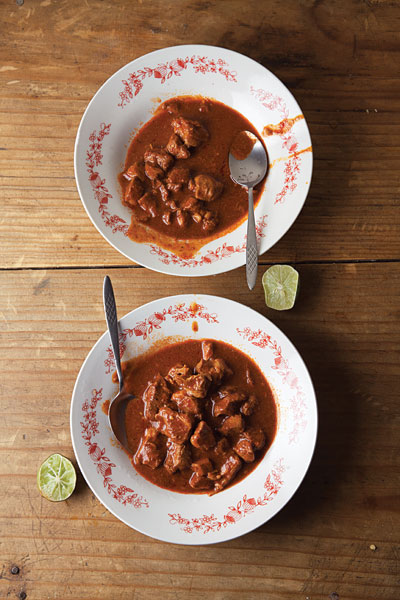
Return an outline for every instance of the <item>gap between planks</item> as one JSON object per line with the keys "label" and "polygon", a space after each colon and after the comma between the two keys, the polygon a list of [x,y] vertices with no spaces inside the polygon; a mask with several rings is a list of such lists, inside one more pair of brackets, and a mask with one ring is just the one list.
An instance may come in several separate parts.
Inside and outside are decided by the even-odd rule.
{"label": "gap between planks", "polygon": [[[137,264],[128,265],[120,264],[114,265],[93,265],[79,266],[75,265],[71,266],[60,266],[10,267],[0,267],[0,272],[13,271],[40,271],[85,270],[127,269],[147,269],[145,266]],[[396,263],[400,263],[400,257],[398,258],[376,259],[349,259],[327,260],[288,261],[283,264],[296,265],[318,265],[355,264]],[[260,260],[258,264],[262,266],[271,265],[279,265],[284,263],[281,261],[274,261]],[[196,277],[198,276],[189,274],[183,277]],[[152,269],[148,269],[150,272],[159,272]],[[183,275],[177,275],[179,278]]]}

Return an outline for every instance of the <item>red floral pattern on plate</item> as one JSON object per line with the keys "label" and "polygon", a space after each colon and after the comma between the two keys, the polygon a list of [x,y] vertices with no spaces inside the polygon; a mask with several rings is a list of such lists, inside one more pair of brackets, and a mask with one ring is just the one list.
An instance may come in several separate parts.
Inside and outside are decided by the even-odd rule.
{"label": "red floral pattern on plate", "polygon": [[181,516],[179,513],[167,513],[170,518],[170,523],[174,525],[180,525],[182,530],[186,533],[201,532],[205,534],[212,532],[217,532],[224,528],[237,522],[251,513],[259,506],[264,506],[274,499],[283,484],[282,475],[286,469],[283,464],[282,457],[274,466],[272,470],[268,475],[265,481],[264,486],[265,491],[263,495],[256,498],[252,497],[248,498],[245,494],[242,498],[235,506],[229,506],[228,511],[220,520],[213,514],[189,519]]}
{"label": "red floral pattern on plate", "polygon": [[116,500],[124,505],[130,505],[137,509],[145,507],[149,509],[149,504],[147,500],[129,488],[123,485],[118,486],[112,482],[112,469],[116,466],[105,454],[105,448],[101,449],[100,446],[92,440],[99,432],[99,423],[97,420],[96,412],[97,404],[102,401],[102,388],[99,390],[93,389],[90,401],[86,399],[82,405],[83,419],[80,423],[82,430],[82,437],[88,449],[89,456],[95,464],[97,472],[103,477],[103,484],[109,494]]}
{"label": "red floral pattern on plate", "polygon": [[[275,204],[283,203],[287,195],[293,192],[297,187],[297,177],[300,171],[300,164],[301,158],[298,152],[298,141],[293,131],[278,134],[282,141],[282,147],[292,155],[285,164],[284,171],[284,182],[282,190],[275,197]],[[270,110],[276,110],[281,114],[281,120],[289,119],[289,112],[285,103],[282,98],[262,89],[256,89],[251,86],[250,91],[260,102],[266,108]]]}
{"label": "red floral pattern on plate", "polygon": [[[219,323],[217,316],[213,313],[208,313],[203,305],[196,304],[196,307],[188,306],[184,303],[179,303],[161,311],[153,313],[142,321],[138,322],[132,329],[127,328],[122,331],[119,336],[120,351],[121,357],[126,349],[126,339],[133,336],[142,337],[144,341],[155,329],[161,329],[161,324],[166,321],[167,317],[171,317],[176,322],[181,321],[183,322],[192,319],[203,319],[209,323]],[[107,358],[104,362],[106,369],[106,374],[109,374],[115,365],[114,357],[111,345],[107,349]]]}
{"label": "red floral pattern on plate", "polygon": [[145,67],[129,74],[127,80],[123,80],[124,89],[119,94],[121,100],[118,105],[122,108],[128,104],[143,88],[143,79],[153,77],[160,80],[160,83],[163,84],[174,75],[179,76],[191,66],[195,73],[205,74],[206,73],[217,73],[223,76],[228,82],[237,82],[235,70],[230,72],[228,63],[221,59],[212,59],[195,55],[191,57],[179,58],[160,64],[155,67]]}
{"label": "red floral pattern on plate", "polygon": [[[173,253],[168,252],[155,245],[151,245],[151,254],[159,256],[162,263],[167,265],[171,264],[183,267],[197,267],[211,264],[220,260],[230,257],[236,253],[243,253],[246,249],[246,237],[242,244],[235,246],[225,243],[214,250],[210,250],[204,255],[197,258],[193,258],[185,259],[178,256]],[[257,220],[256,228],[257,238],[265,237],[265,231],[267,224],[267,215],[265,215]]]}
{"label": "red floral pattern on plate", "polygon": [[89,175],[89,181],[94,191],[94,195],[99,204],[98,210],[106,226],[111,228],[113,233],[120,231],[126,236],[128,233],[128,225],[125,220],[117,215],[111,215],[108,209],[108,201],[112,197],[105,184],[105,179],[102,179],[99,172],[94,168],[102,165],[102,145],[104,137],[110,133],[111,124],[101,123],[98,135],[95,129],[89,137],[89,148],[86,153],[86,164]]}
{"label": "red floral pattern on plate", "polygon": [[293,395],[290,401],[290,406],[293,416],[294,424],[293,428],[289,433],[289,444],[297,443],[299,439],[299,434],[303,432],[307,425],[305,395],[294,372],[289,366],[289,361],[282,356],[281,347],[267,334],[261,330],[255,330],[247,327],[242,330],[237,329],[237,332],[255,346],[262,348],[270,348],[275,356],[273,368],[282,378],[282,382],[289,385],[293,391]]}

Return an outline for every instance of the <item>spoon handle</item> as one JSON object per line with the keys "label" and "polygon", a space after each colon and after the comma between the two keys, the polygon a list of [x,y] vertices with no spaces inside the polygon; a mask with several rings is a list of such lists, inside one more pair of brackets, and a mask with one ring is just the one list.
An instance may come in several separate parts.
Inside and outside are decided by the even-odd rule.
{"label": "spoon handle", "polygon": [[122,390],[123,384],[123,379],[120,358],[119,335],[117,313],[113,289],[110,278],[107,275],[104,279],[103,290],[103,298],[105,315],[114,355],[119,382],[120,391]]}
{"label": "spoon handle", "polygon": [[258,258],[257,241],[255,224],[253,194],[253,188],[248,188],[248,198],[249,202],[248,211],[247,237],[246,252],[246,273],[248,286],[251,291],[256,284],[258,263]]}

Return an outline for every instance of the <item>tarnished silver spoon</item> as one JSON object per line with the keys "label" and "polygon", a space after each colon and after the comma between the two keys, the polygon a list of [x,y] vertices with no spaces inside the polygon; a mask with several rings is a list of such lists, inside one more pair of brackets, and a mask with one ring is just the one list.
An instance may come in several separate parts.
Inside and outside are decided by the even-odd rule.
{"label": "tarnished silver spoon", "polygon": [[248,209],[247,237],[246,252],[246,271],[247,281],[250,291],[254,288],[257,279],[258,257],[257,242],[255,224],[253,194],[253,189],[264,177],[267,171],[268,161],[267,155],[264,147],[261,141],[252,133],[248,131],[241,131],[234,139],[231,145],[229,155],[229,163],[231,178],[237,183],[248,188],[248,198],[249,202]]}
{"label": "tarnished silver spoon", "polygon": [[124,385],[120,357],[119,336],[117,314],[114,294],[110,278],[107,275],[104,280],[103,289],[104,310],[114,356],[119,383],[119,393],[110,401],[108,416],[109,420],[109,424],[114,435],[120,443],[124,447],[131,453],[128,443],[125,425],[125,413],[128,402],[133,396],[124,392]]}

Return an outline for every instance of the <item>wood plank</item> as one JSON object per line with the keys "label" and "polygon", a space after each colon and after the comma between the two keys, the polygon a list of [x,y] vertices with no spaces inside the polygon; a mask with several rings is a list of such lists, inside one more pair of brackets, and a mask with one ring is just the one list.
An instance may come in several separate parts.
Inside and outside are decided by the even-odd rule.
{"label": "wood plank", "polygon": [[[251,534],[221,545],[190,548],[161,543],[141,535],[119,522],[97,501],[80,476],[76,493],[63,504],[47,503],[36,491],[35,472],[41,461],[54,450],[73,457],[69,429],[69,404],[74,381],[84,357],[105,328],[101,292],[105,269],[9,271],[0,273],[0,366],[2,373],[0,404],[2,419],[0,426],[0,559],[0,595],[14,597],[22,590],[32,599],[55,598],[132,598],[146,600],[158,595],[170,600],[190,597],[228,599],[285,599],[328,598],[335,591],[341,600],[393,600],[398,588],[399,529],[398,382],[398,355],[400,328],[398,316],[399,264],[300,265],[301,292],[294,310],[278,314],[265,307],[260,279],[252,295],[246,290],[244,268],[230,274],[201,279],[179,279],[179,292],[221,294],[246,304],[272,319],[291,338],[303,355],[314,379],[319,405],[320,428],[316,453],[310,470],[298,493],[274,519]],[[177,293],[176,279],[141,269],[110,269],[120,315],[157,297]],[[21,568],[19,576],[11,575],[10,568],[15,563]]]}
{"label": "wood plank", "polygon": [[261,4],[256,0],[220,2],[182,0],[179,5],[160,1],[134,3],[134,11],[126,0],[57,3],[47,0],[32,4],[0,3],[0,17],[3,24],[0,75],[0,125],[2,136],[0,155],[0,184],[3,198],[0,231],[0,268],[124,265],[131,263],[106,243],[91,224],[81,204],[74,182],[73,153],[75,134],[86,104],[104,80],[125,63],[154,49],[178,43],[202,43],[225,46],[251,56],[275,72],[295,94],[309,122],[315,154],[315,168],[310,194],[302,213],[290,231],[262,260],[276,262],[322,260],[371,259],[384,259],[400,257],[400,219],[397,203],[399,180],[400,83],[398,77],[400,12],[392,2],[343,2],[306,4],[288,0],[283,14],[279,0]]}

